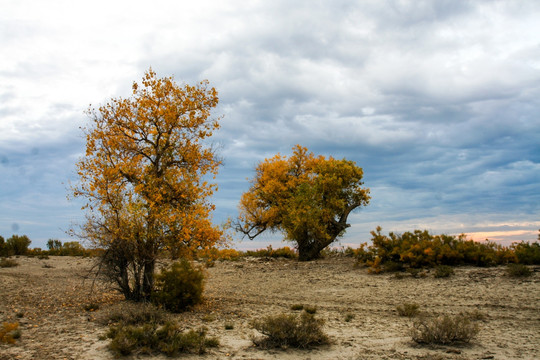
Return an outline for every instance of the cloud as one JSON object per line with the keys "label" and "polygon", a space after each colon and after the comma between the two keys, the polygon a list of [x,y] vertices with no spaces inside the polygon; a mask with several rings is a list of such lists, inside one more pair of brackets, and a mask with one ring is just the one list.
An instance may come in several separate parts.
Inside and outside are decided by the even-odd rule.
{"label": "cloud", "polygon": [[[125,1],[106,2],[100,0],[85,4],[66,1],[10,3],[0,15],[0,31],[11,36],[0,38],[4,56],[0,69],[0,192],[3,204],[15,206],[44,200],[36,192],[48,193],[48,202],[63,205],[48,207],[43,211],[65,213],[61,183],[72,178],[71,168],[85,146],[79,128],[88,121],[84,112],[90,103],[97,105],[112,97],[129,96],[132,81],[137,81],[150,66],[161,76],[174,75],[178,82],[194,83],[206,78],[219,90],[220,103],[215,116],[223,114],[222,127],[213,140],[220,145],[225,164],[218,178],[220,191],[213,197],[217,205],[216,222],[235,215],[237,202],[257,162],[276,153],[289,154],[293,145],[300,143],[316,153],[351,159],[364,168],[366,185],[372,189],[372,204],[353,216],[348,238],[369,238],[369,230],[380,223],[388,230],[425,226],[435,231],[468,230],[474,232],[493,231],[494,224],[478,231],[476,223],[535,223],[540,212],[538,140],[540,136],[540,47],[538,42],[540,5],[535,1],[474,1],[323,2],[299,1],[218,2],[203,0],[193,3]],[[25,214],[37,224],[38,213],[21,207],[17,217],[3,223],[0,232],[10,231],[11,222],[24,223]],[[8,205],[1,207],[2,220],[10,211]],[[35,237],[46,238],[35,225]],[[513,228],[509,231],[533,231],[528,228]]]}

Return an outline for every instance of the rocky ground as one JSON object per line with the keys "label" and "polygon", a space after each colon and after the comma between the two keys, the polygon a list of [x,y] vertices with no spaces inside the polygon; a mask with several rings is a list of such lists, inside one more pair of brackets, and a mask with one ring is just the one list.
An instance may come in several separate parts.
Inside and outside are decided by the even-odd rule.
{"label": "rocky ground", "polygon": [[[186,355],[186,359],[467,359],[540,359],[540,272],[535,272],[532,277],[521,279],[508,277],[504,267],[488,268],[457,267],[453,277],[438,279],[429,272],[425,278],[397,278],[394,274],[371,275],[364,269],[355,268],[353,259],[340,257],[302,263],[291,260],[248,258],[237,261],[219,262],[207,270],[208,278],[205,293],[205,304],[192,311],[176,315],[178,322],[187,328],[208,327],[209,335],[219,337],[221,345],[204,355]],[[95,319],[111,307],[122,306],[122,297],[102,283],[84,279],[92,267],[92,258],[52,257],[44,259],[20,257],[15,259],[20,266],[0,269],[0,322],[19,322],[22,336],[14,345],[0,344],[0,359],[113,359],[105,340],[98,339],[108,328]],[[259,335],[250,325],[251,321],[270,314],[291,313],[291,306],[298,304],[317,306],[316,316],[325,320],[324,329],[331,339],[330,345],[308,350],[264,350],[254,346],[250,338]],[[412,341],[410,334],[412,320],[398,315],[396,307],[404,303],[417,303],[424,314],[434,315],[468,313],[476,315],[480,330],[478,337],[469,344],[456,346],[421,346]],[[99,310],[92,312],[84,309],[90,303],[100,304]],[[163,359],[167,357],[157,356],[150,358]]]}

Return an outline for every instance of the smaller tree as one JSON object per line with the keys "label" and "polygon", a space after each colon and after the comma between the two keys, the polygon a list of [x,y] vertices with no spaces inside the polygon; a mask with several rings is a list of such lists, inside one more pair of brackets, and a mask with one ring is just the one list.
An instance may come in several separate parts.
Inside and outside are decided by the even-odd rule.
{"label": "smaller tree", "polygon": [[47,247],[51,255],[55,255],[59,254],[61,249],[62,249],[62,243],[60,240],[54,239],[49,239],[47,243]]}
{"label": "smaller tree", "polygon": [[25,235],[20,236],[16,235],[12,235],[12,237],[8,239],[6,243],[8,250],[9,253],[15,255],[24,255],[28,252],[28,248],[31,243],[31,240]]}
{"label": "smaller tree", "polygon": [[5,240],[0,234],[0,256],[6,256],[7,254],[7,247],[5,241]]}
{"label": "smaller tree", "polygon": [[369,189],[362,187],[363,170],[353,162],[345,159],[339,160],[322,156],[315,157],[313,153],[308,153],[307,149],[298,145],[293,148],[294,154],[288,158],[279,154],[262,162],[257,166],[255,178],[251,182],[251,188],[242,195],[239,207],[240,213],[234,228],[252,239],[267,230],[284,232],[287,240],[295,242],[299,253],[299,260],[303,261],[315,259],[320,256],[320,252],[342,235],[349,226],[347,219],[351,212],[361,206],[369,203]]}

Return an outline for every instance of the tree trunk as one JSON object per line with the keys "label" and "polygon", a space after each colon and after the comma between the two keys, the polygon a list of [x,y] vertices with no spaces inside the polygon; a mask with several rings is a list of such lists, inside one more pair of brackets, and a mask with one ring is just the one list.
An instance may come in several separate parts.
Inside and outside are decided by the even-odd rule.
{"label": "tree trunk", "polygon": [[148,261],[147,261],[144,266],[143,279],[143,293],[142,295],[144,300],[149,300],[154,289],[154,278],[155,264],[155,260],[153,259]]}

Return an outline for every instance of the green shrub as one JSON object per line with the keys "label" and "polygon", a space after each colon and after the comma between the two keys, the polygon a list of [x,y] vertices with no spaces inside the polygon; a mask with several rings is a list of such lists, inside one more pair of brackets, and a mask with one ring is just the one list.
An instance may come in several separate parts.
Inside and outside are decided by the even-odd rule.
{"label": "green shrub", "polygon": [[454,269],[451,267],[447,265],[440,265],[435,268],[434,278],[444,278],[449,277],[454,274]]}
{"label": "green shrub", "polygon": [[532,271],[525,265],[521,264],[509,264],[507,267],[507,274],[512,277],[528,277],[532,275]]}
{"label": "green shrub", "polygon": [[219,346],[219,341],[215,338],[207,338],[207,329],[191,330],[182,332],[177,324],[168,322],[161,326],[151,323],[140,325],[128,325],[122,324],[118,326],[112,326],[107,333],[106,337],[111,339],[110,348],[116,355],[144,354],[163,353],[169,356],[175,356],[180,353],[192,353],[201,354],[205,353],[208,347],[215,347]]}
{"label": "green shrub", "polygon": [[19,265],[18,264],[15,260],[14,260],[6,258],[2,258],[1,260],[0,258],[0,268],[14,267]]}
{"label": "green shrub", "polygon": [[420,344],[440,344],[445,345],[459,343],[467,343],[476,337],[479,331],[478,325],[474,324],[469,317],[460,314],[456,316],[450,316],[446,315],[435,318],[423,318],[415,322],[411,331],[412,340]]}
{"label": "green shrub", "polygon": [[16,255],[24,255],[28,252],[28,248],[32,241],[25,235],[20,236],[18,235],[12,235],[12,238],[7,239],[6,244],[7,249],[9,254]]}
{"label": "green shrub", "polygon": [[285,348],[289,347],[302,348],[306,348],[318,345],[326,344],[330,341],[322,329],[324,322],[322,319],[316,319],[313,314],[302,312],[301,316],[283,314],[275,316],[268,316],[260,320],[253,321],[252,326],[266,337],[260,339],[254,338],[253,341],[255,345],[263,347],[278,347]]}
{"label": "green shrub", "polygon": [[185,259],[180,262],[175,262],[167,269],[162,270],[160,274],[157,274],[155,278],[156,282],[156,289],[152,295],[152,299],[155,303],[163,306],[167,309],[174,312],[180,312],[191,306],[201,303],[204,284],[204,274],[202,269],[194,267]]}
{"label": "green shrub", "polygon": [[416,316],[419,312],[419,305],[415,303],[404,303],[404,304],[397,306],[396,309],[399,315],[402,316],[408,317],[412,317]]}

